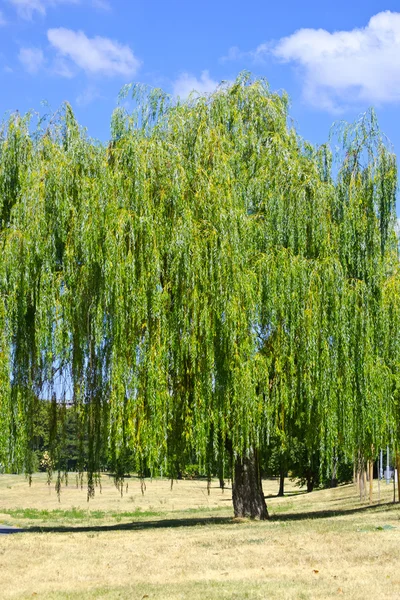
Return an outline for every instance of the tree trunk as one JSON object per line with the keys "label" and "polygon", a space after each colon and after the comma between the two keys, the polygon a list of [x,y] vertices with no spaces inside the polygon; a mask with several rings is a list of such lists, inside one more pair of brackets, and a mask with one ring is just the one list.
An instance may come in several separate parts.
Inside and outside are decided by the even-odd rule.
{"label": "tree trunk", "polygon": [[284,495],[284,485],[285,475],[284,471],[281,471],[280,473],[279,482],[279,486],[278,497],[283,497]]}
{"label": "tree trunk", "polygon": [[307,485],[307,493],[311,493],[313,491],[314,487],[314,481],[313,477],[308,477],[306,481]]}
{"label": "tree trunk", "polygon": [[366,500],[367,486],[367,482],[366,469],[364,465],[363,474],[363,487],[364,493],[363,498],[365,502]]}
{"label": "tree trunk", "polygon": [[380,492],[380,469],[378,464],[378,504],[380,504],[381,497]]}
{"label": "tree trunk", "polygon": [[268,518],[268,513],[262,488],[261,476],[257,451],[244,458],[237,457],[234,463],[234,479],[232,487],[232,497],[235,517],[247,517],[253,519],[264,520]]}
{"label": "tree trunk", "polygon": [[371,459],[369,462],[368,460],[369,472],[369,503],[372,504],[373,502],[373,462]]}
{"label": "tree trunk", "polygon": [[337,465],[338,461],[336,456],[333,461],[333,466],[331,480],[331,488],[336,488],[337,486],[338,481],[337,478]]}

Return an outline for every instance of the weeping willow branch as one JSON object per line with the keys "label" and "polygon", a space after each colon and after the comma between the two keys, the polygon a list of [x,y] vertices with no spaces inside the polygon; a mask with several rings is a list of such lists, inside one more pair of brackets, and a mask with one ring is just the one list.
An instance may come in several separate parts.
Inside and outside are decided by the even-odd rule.
{"label": "weeping willow branch", "polygon": [[[0,131],[0,461],[6,468],[31,470],[30,449],[32,415],[36,398],[72,399],[80,451],[79,470],[89,472],[89,494],[94,493],[95,475],[110,460],[118,480],[130,469],[176,473],[189,455],[206,464],[223,464],[239,457],[243,465],[273,438],[286,448],[294,436],[301,437],[310,453],[318,451],[324,468],[330,470],[339,449],[348,458],[399,440],[400,288],[397,239],[394,230],[397,175],[395,158],[385,144],[372,112],[352,127],[341,128],[338,176],[331,175],[332,156],[327,145],[317,149],[300,139],[288,122],[288,97],[270,92],[266,81],[243,74],[233,85],[222,86],[213,94],[175,103],[162,92],[133,88],[135,109],[130,116],[120,106],[113,115],[110,144],[95,144],[79,126],[68,104],[36,132],[29,117],[11,116]],[[56,470],[64,469],[60,425],[51,456]],[[57,421],[64,411],[55,411]]]}

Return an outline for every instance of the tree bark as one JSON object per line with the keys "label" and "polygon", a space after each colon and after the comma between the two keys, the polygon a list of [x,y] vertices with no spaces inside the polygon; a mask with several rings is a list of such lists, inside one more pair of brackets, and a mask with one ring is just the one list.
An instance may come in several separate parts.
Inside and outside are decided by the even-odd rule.
{"label": "tree bark", "polygon": [[236,457],[234,464],[234,479],[232,487],[232,497],[235,517],[245,517],[255,519],[264,520],[268,518],[268,514],[263,491],[262,486],[260,469],[257,450],[248,457]]}
{"label": "tree bark", "polygon": [[279,478],[279,486],[278,497],[283,497],[284,495],[284,488],[285,472],[282,470],[281,470]]}

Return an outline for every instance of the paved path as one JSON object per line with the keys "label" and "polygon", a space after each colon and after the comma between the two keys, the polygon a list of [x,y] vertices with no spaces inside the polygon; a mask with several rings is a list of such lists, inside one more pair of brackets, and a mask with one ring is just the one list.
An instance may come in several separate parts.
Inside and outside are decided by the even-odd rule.
{"label": "paved path", "polygon": [[18,528],[11,526],[4,525],[0,523],[0,535],[5,534],[9,534],[18,533],[23,531],[23,529]]}

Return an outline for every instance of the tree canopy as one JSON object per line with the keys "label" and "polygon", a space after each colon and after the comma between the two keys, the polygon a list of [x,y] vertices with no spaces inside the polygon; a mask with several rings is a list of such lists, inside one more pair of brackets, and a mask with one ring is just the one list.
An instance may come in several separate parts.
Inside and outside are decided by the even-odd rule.
{"label": "tree canopy", "polygon": [[[89,494],[105,455],[109,456],[117,477],[125,473],[127,456],[137,470],[174,474],[189,452],[205,464],[212,459],[222,463],[249,456],[278,438],[284,447],[296,435],[311,452],[318,451],[324,468],[329,470],[338,451],[351,460],[357,450],[367,456],[386,443],[396,445],[399,438],[400,283],[397,239],[394,231],[397,178],[396,159],[379,130],[372,110],[351,126],[342,124],[335,133],[333,159],[329,144],[316,148],[299,137],[289,120],[287,95],[271,92],[266,81],[243,74],[231,85],[221,85],[215,93],[175,102],[161,91],[132,87],[136,108],[131,114],[119,107],[113,114],[109,145],[93,142],[77,122],[68,103],[54,116],[35,121],[35,115],[11,115],[0,129],[0,461],[9,469],[31,469],[33,411],[39,397],[53,398],[54,404],[73,399],[78,438],[86,445],[87,462],[79,467],[89,472]],[[50,444],[57,469],[63,469],[61,412],[57,410]]]}

